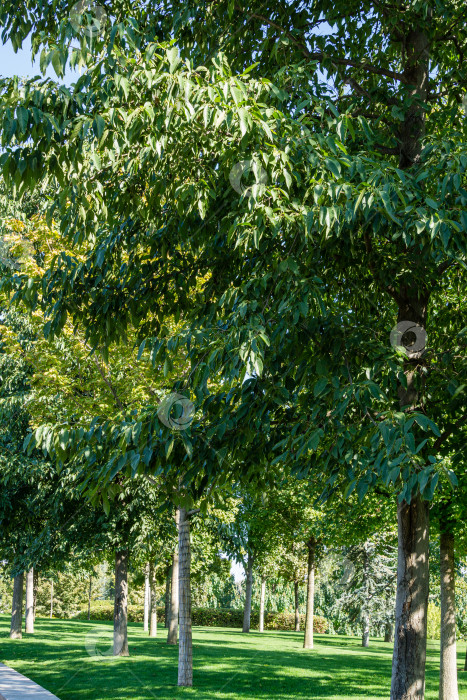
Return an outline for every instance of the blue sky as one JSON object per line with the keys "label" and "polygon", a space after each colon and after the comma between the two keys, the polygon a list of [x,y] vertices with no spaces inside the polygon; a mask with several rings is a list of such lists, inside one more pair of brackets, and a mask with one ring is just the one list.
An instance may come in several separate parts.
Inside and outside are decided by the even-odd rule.
{"label": "blue sky", "polygon": [[[3,44],[0,41],[0,77],[10,77],[17,75],[24,77],[32,77],[40,74],[38,57],[34,65],[32,64],[31,49],[30,41],[27,39],[23,44],[23,49],[15,53],[10,42]],[[71,83],[74,78],[73,73],[69,73],[59,82]],[[57,80],[57,77],[51,68],[46,71],[47,76]]]}

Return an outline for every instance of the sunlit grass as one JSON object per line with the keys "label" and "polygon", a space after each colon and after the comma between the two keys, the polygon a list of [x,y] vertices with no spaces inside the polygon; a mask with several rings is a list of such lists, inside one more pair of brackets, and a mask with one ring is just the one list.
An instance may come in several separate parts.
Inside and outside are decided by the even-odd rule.
{"label": "sunlit grass", "polygon": [[[302,650],[302,633],[288,632],[272,632],[243,634],[239,631],[222,628],[194,628],[194,688],[177,688],[178,647],[167,647],[165,630],[160,627],[158,639],[149,639],[138,623],[129,626],[130,658],[114,658],[104,654],[111,647],[112,623],[36,619],[36,635],[11,642],[8,637],[9,619],[4,614],[0,618],[0,660],[24,674],[57,695],[62,700],[137,700],[191,698],[198,700],[243,698],[250,700],[275,698],[279,700],[321,698],[332,700],[377,700],[389,697],[391,665],[391,647],[380,640],[372,640],[368,650],[360,647],[358,638],[324,635],[316,636],[314,650]],[[426,699],[435,700],[438,696],[438,644],[430,641],[428,654]],[[467,673],[460,672],[460,699],[467,700]],[[461,642],[459,650],[459,669],[463,668],[465,644]],[[95,651],[105,656],[91,656]]]}

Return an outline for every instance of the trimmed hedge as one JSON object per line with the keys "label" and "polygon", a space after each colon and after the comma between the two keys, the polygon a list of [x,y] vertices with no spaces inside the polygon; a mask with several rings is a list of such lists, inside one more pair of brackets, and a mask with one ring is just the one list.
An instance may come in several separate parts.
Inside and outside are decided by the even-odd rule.
{"label": "trimmed hedge", "polygon": [[[243,620],[243,611],[234,609],[208,608],[192,608],[192,625],[197,626],[208,626],[234,628],[242,628]],[[294,630],[295,626],[294,613],[276,612],[265,612],[264,628],[268,630]],[[109,603],[105,604],[101,603],[97,606],[91,606],[91,620],[113,620],[113,605]],[[128,605],[128,620],[132,622],[143,622],[143,607],[135,605]],[[326,633],[329,627],[329,622],[323,617],[314,615],[314,633]],[[251,611],[251,628],[257,628],[259,624],[259,611]],[[157,607],[158,620],[164,623],[164,607]],[[87,619],[87,610],[83,610],[76,616],[80,619]],[[300,627],[304,630],[305,620],[305,615],[300,615]]]}

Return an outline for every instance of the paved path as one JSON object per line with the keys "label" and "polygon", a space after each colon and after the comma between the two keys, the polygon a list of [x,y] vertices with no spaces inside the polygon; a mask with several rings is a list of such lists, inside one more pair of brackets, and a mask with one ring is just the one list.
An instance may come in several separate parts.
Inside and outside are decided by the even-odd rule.
{"label": "paved path", "polygon": [[0,700],[59,700],[56,696],[51,693],[16,671],[0,663]]}

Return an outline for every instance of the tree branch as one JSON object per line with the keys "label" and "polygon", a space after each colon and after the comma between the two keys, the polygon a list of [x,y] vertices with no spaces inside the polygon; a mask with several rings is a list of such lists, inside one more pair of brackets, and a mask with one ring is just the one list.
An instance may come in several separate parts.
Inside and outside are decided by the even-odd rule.
{"label": "tree branch", "polygon": [[439,438],[435,442],[433,445],[433,450],[437,450],[456,430],[467,422],[467,414],[461,418],[452,426],[441,434]]}

